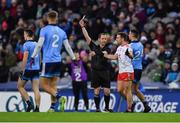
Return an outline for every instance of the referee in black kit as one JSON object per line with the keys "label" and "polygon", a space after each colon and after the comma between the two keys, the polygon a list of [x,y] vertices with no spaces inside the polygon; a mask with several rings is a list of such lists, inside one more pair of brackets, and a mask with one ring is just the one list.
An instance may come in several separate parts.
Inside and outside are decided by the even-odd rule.
{"label": "referee in black kit", "polygon": [[107,61],[109,60],[104,57],[104,52],[110,53],[110,50],[106,44],[107,44],[107,34],[105,33],[101,33],[98,38],[99,44],[95,44],[89,36],[89,35],[85,27],[85,21],[84,23],[85,15],[80,21],[79,23],[82,29],[83,34],[91,50],[93,55],[92,56],[91,66],[92,70],[91,72],[92,76],[91,81],[92,82],[91,85],[94,89],[94,99],[96,107],[96,112],[101,112],[99,105],[100,103],[100,97],[99,95],[101,87],[103,87],[104,91],[104,93],[105,109],[102,111],[107,112],[113,112],[113,110],[111,109],[109,109],[110,95],[110,73],[109,69],[110,67],[110,63]]}

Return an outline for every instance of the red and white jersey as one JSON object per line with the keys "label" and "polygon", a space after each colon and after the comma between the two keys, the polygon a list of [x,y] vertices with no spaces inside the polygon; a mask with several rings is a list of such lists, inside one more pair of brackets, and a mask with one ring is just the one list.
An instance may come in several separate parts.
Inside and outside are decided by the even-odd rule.
{"label": "red and white jersey", "polygon": [[117,49],[116,53],[114,54],[118,55],[118,59],[119,69],[119,73],[130,72],[128,73],[133,73],[134,71],[132,63],[132,59],[131,59],[126,55],[125,54],[126,50],[128,49],[129,52],[132,52],[132,50],[129,44],[122,46],[120,45]]}

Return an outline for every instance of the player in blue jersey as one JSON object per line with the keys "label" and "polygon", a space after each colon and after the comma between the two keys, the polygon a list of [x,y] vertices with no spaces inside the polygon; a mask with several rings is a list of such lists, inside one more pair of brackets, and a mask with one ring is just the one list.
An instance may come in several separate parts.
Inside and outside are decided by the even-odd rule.
{"label": "player in blue jersey", "polygon": [[23,46],[23,56],[22,67],[22,71],[18,80],[18,89],[22,97],[26,102],[27,103],[27,107],[26,112],[29,112],[34,109],[33,102],[32,103],[27,92],[24,87],[26,83],[26,82],[30,80],[32,83],[32,87],[34,92],[35,98],[35,100],[36,106],[34,111],[37,112],[39,112],[40,100],[39,83],[39,77],[40,61],[40,57],[39,53],[34,59],[34,63],[31,67],[30,64],[31,56],[37,43],[33,40],[33,32],[30,30],[25,30],[24,33],[24,38],[26,41]]}
{"label": "player in blue jersey", "polygon": [[59,93],[57,91],[57,83],[60,75],[61,55],[60,53],[63,45],[65,46],[65,48],[73,60],[75,59],[74,53],[73,52],[68,42],[67,36],[65,32],[58,26],[57,25],[58,17],[58,13],[55,11],[51,11],[47,13],[47,17],[48,25],[42,28],[40,32],[40,36],[36,47],[33,54],[32,55],[32,62],[33,64],[33,60],[38,52],[40,52],[40,51],[42,47],[42,69],[40,81],[42,87],[45,91],[51,95],[51,104],[50,111],[54,111],[57,103],[58,103],[60,97],[61,97]]}
{"label": "player in blue jersey", "polygon": [[[144,107],[144,112],[149,112],[151,109],[148,105],[143,94],[139,89],[139,87],[142,71],[142,63],[143,51],[144,49],[142,43],[138,41],[138,32],[135,30],[131,30],[129,33],[129,38],[131,41],[131,45],[130,43],[132,50],[133,48],[133,60],[134,76],[134,80],[132,86],[133,91],[141,101],[143,103]],[[135,102],[133,105],[134,108],[135,104]]]}

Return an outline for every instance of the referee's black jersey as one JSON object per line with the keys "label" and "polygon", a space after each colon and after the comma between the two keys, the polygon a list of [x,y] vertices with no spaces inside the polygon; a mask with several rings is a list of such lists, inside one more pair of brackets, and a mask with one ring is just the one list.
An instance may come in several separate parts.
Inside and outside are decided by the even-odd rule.
{"label": "referee's black jersey", "polygon": [[109,47],[107,46],[109,45],[105,45],[102,49],[99,44],[97,46],[92,40],[89,45],[90,49],[96,53],[96,55],[92,56],[91,65],[92,69],[97,70],[109,70],[110,66],[110,64],[107,58],[104,57],[103,51],[105,51],[109,54],[111,51]]}

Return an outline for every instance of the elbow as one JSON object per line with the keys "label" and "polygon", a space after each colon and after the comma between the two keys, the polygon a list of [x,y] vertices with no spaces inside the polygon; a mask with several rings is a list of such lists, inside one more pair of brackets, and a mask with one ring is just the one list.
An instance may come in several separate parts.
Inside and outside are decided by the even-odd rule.
{"label": "elbow", "polygon": [[41,49],[42,47],[42,45],[38,45],[37,48],[37,49]]}

